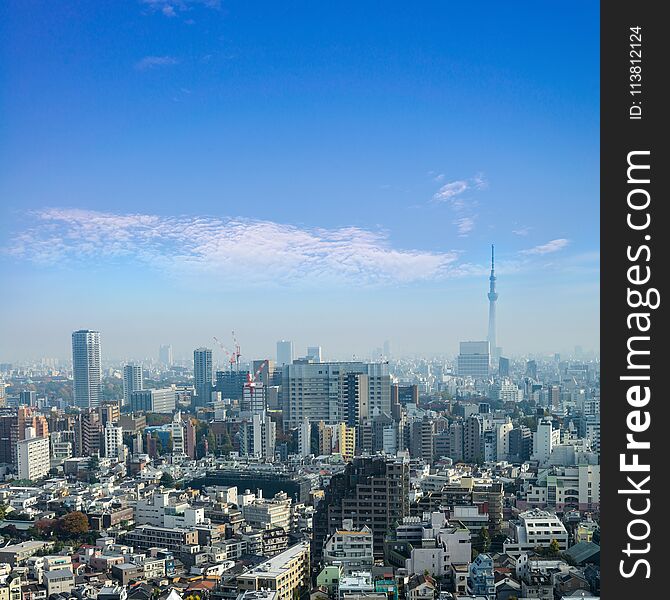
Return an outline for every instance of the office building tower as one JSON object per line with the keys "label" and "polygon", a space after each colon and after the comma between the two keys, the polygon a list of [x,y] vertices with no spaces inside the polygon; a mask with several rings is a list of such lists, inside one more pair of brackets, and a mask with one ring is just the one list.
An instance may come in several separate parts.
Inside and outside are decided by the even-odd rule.
{"label": "office building tower", "polygon": [[101,381],[102,377],[101,364],[100,333],[96,331],[86,330],[79,330],[72,333],[73,379],[73,393],[74,405],[80,408],[93,408],[99,405],[101,397]]}
{"label": "office building tower", "polygon": [[131,393],[129,403],[133,413],[141,412],[171,414],[176,408],[176,390],[169,388],[162,389],[140,390]]}
{"label": "office building tower", "polygon": [[159,348],[159,355],[158,353],[159,362],[163,367],[168,368],[172,367],[173,363],[173,350],[171,345],[161,345]]}
{"label": "office building tower", "polygon": [[307,353],[306,358],[314,362],[318,363],[322,362],[322,350],[320,346],[312,346],[307,348]]}
{"label": "office building tower", "polygon": [[276,343],[276,351],[277,357],[276,364],[279,366],[289,365],[292,364],[294,358],[293,349],[293,344],[291,341],[281,340]]}
{"label": "office building tower", "polygon": [[339,396],[338,407],[340,412],[339,421],[343,422],[350,427],[360,427],[364,421],[369,418],[369,377],[363,373],[346,373],[341,375],[338,381],[339,389]]}
{"label": "office building tower", "polygon": [[512,429],[509,433],[509,457],[511,461],[521,463],[529,460],[531,456],[533,441],[532,431],[527,427],[523,425],[520,425]]}
{"label": "office building tower", "polygon": [[123,373],[123,404],[126,405],[130,404],[130,397],[133,392],[143,389],[143,371],[141,365],[129,364],[124,366]]}
{"label": "office building tower", "polygon": [[491,357],[496,358],[499,356],[496,337],[496,303],[498,298],[498,294],[496,291],[496,280],[494,268],[494,247],[492,244],[491,249],[491,270],[489,280],[490,284],[487,296],[489,300],[489,316],[487,340],[489,343]]}
{"label": "office building tower", "polygon": [[189,458],[194,459],[196,458],[196,427],[193,419],[187,418],[184,423],[185,431],[185,452]]}
{"label": "office building tower", "polygon": [[[305,417],[312,422],[323,421],[328,424],[336,424],[344,420],[349,423],[361,418],[366,413],[371,417],[380,414],[391,414],[391,379],[387,363],[336,362],[324,363],[297,363],[283,366],[282,391],[282,405],[284,424],[291,428],[298,427]],[[350,378],[349,374],[361,374],[367,376],[367,390],[359,377],[357,383]]]}
{"label": "office building tower", "polygon": [[204,406],[210,401],[211,397],[213,376],[212,357],[212,350],[207,348],[202,347],[194,350],[194,382],[195,392],[200,406]]}
{"label": "office building tower", "polygon": [[359,531],[365,526],[369,527],[373,535],[374,558],[381,559],[384,555],[384,537],[409,515],[409,459],[405,457],[392,457],[379,455],[365,457],[357,456],[347,466],[344,472],[334,475],[325,491],[325,496],[318,506],[313,520],[314,528],[312,547],[312,555],[317,560],[322,559],[325,540],[335,531],[342,528],[344,520],[351,519],[353,528]]}
{"label": "office building tower", "polygon": [[37,392],[30,390],[25,390],[20,392],[19,397],[19,405],[24,406],[28,406],[32,407],[37,405]]}
{"label": "office building tower", "polygon": [[384,356],[387,360],[391,358],[391,344],[389,340],[385,340],[383,344],[383,354]]}
{"label": "office building tower", "polygon": [[525,376],[537,381],[537,364],[535,360],[529,360],[526,364],[526,371]]}
{"label": "office building tower", "polygon": [[397,403],[403,406],[405,406],[409,404],[417,406],[419,405],[419,389],[417,384],[403,385],[393,384],[391,389],[392,399],[392,403]]}
{"label": "office building tower", "polygon": [[484,431],[481,417],[473,415],[464,420],[463,427],[463,460],[467,463],[481,463],[484,459],[483,435]]}
{"label": "office building tower", "polygon": [[249,371],[244,370],[242,371],[228,370],[230,371],[216,371],[216,383],[215,390],[220,393],[222,399],[229,399],[241,401],[243,396],[244,387],[248,380],[250,375]]}
{"label": "office building tower", "polygon": [[460,343],[460,353],[457,359],[457,371],[459,376],[464,377],[471,377],[475,379],[487,379],[489,374],[490,350],[490,345],[488,341],[468,341]]}
{"label": "office building tower", "polygon": [[413,458],[420,458],[430,465],[433,461],[434,450],[433,446],[434,424],[432,419],[425,416],[422,420],[418,420],[410,423],[410,456]]}
{"label": "office building tower", "polygon": [[20,439],[19,432],[18,416],[15,414],[2,414],[0,417],[0,463],[3,464],[15,465],[17,460],[17,443]]}
{"label": "office building tower", "polygon": [[266,413],[261,414],[255,414],[250,418],[242,422],[240,429],[240,455],[245,456],[263,458],[271,461],[274,457],[276,442],[276,425]]}
{"label": "office building tower", "polygon": [[499,360],[498,375],[502,378],[509,377],[510,369],[509,371],[510,364],[509,359],[504,357],[500,357]]}

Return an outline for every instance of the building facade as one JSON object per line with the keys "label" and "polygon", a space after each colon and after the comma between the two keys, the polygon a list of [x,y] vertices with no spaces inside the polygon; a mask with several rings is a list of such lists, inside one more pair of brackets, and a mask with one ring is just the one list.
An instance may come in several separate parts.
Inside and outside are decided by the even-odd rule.
{"label": "building facade", "polygon": [[91,330],[79,330],[72,333],[73,385],[73,398],[75,406],[82,408],[89,408],[96,407],[100,404],[101,396],[101,380],[102,376],[101,361],[100,332]]}

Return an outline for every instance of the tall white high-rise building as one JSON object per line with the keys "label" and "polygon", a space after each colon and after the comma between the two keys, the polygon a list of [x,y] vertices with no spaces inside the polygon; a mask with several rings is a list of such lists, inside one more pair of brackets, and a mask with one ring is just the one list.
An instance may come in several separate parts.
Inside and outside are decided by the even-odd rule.
{"label": "tall white high-rise building", "polygon": [[276,347],[277,360],[276,363],[279,366],[288,365],[292,364],[294,358],[293,347],[293,341],[281,340],[277,342]]}
{"label": "tall white high-rise building", "polygon": [[104,431],[104,435],[105,457],[117,459],[123,458],[123,430],[121,426],[115,425],[110,422],[108,422],[105,427]]}
{"label": "tall white high-rise building", "polygon": [[201,405],[204,405],[211,400],[212,384],[213,380],[212,349],[202,347],[194,350],[194,375],[195,391]]}
{"label": "tall white high-rise building", "polygon": [[322,350],[320,346],[312,346],[307,348],[307,353],[306,358],[313,361],[318,363],[322,362]]}
{"label": "tall white high-rise building", "polygon": [[161,365],[167,368],[171,367],[173,364],[173,350],[171,345],[161,345],[159,348],[159,355],[158,353],[159,362]]}
{"label": "tall white high-rise building", "polygon": [[101,365],[100,335],[99,331],[86,330],[79,330],[72,333],[73,379],[73,393],[74,405],[81,408],[97,407],[100,403],[101,397],[101,380],[102,376]]}
{"label": "tall white high-rise building", "polygon": [[143,389],[143,371],[141,365],[129,364],[124,366],[123,375],[123,404],[127,406],[130,402],[130,397],[132,393]]}

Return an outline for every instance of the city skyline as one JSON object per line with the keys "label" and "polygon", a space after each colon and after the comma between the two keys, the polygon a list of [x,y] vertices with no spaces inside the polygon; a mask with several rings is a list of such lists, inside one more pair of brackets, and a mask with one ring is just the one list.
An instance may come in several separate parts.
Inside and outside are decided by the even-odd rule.
{"label": "city skyline", "polygon": [[[506,354],[565,352],[578,345],[595,351],[599,346],[598,116],[599,112],[597,7],[573,6],[594,16],[575,32],[570,9],[560,12],[532,5],[513,13],[493,4],[486,10],[429,2],[425,13],[406,13],[402,3],[388,3],[384,11],[360,6],[349,14],[318,15],[312,7],[268,8],[263,17],[241,3],[195,3],[172,17],[134,2],[88,13],[82,6],[36,20],[20,4],[2,14],[3,51],[15,50],[3,79],[14,93],[3,102],[11,119],[0,147],[5,159],[1,164],[0,275],[13,284],[0,319],[0,335],[13,343],[0,349],[0,361],[67,355],[69,333],[86,326],[104,332],[104,357],[155,356],[157,345],[171,343],[180,356],[235,328],[250,356],[272,355],[275,342],[286,337],[298,347],[319,343],[330,356],[364,355],[389,338],[398,354],[457,354],[459,341],[486,339],[488,247],[496,243],[497,337]],[[521,38],[503,33],[519,27],[525,32]]]}

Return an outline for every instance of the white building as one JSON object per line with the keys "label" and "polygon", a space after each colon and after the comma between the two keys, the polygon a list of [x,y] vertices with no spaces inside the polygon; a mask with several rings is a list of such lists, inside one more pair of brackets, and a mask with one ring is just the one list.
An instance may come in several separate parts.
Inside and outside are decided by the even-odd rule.
{"label": "white building", "polygon": [[185,428],[181,418],[181,411],[176,411],[172,421],[168,426],[172,441],[172,455],[182,455],[186,454]]}
{"label": "white building", "polygon": [[254,528],[265,529],[275,527],[281,527],[287,532],[291,532],[292,514],[292,503],[290,498],[283,492],[276,495],[271,499],[258,498],[244,505],[242,510],[245,521]]}
{"label": "white building", "polygon": [[124,366],[123,373],[123,405],[129,405],[131,393],[143,389],[143,373],[141,365],[129,364]]}
{"label": "white building", "polygon": [[343,575],[348,576],[357,571],[370,571],[374,565],[373,542],[373,535],[371,529],[364,525],[359,531],[353,530],[353,521],[346,518],[343,522],[343,528],[335,531],[325,542],[323,558],[325,564],[341,567]]}
{"label": "white building", "polygon": [[440,512],[424,513],[423,518],[415,517],[405,517],[402,524],[397,527],[395,534],[398,541],[409,541],[413,547],[410,557],[405,562],[405,567],[409,573],[428,573],[435,576],[445,576],[449,571],[452,564],[467,564],[471,558],[471,534],[467,528],[449,525],[444,514]]}
{"label": "white building", "polygon": [[261,381],[252,381],[249,374],[249,380],[243,385],[243,395],[241,405],[241,410],[244,416],[259,414],[264,414],[267,408],[266,396],[265,391],[265,387]]}
{"label": "white building", "polygon": [[79,330],[72,333],[73,381],[73,397],[75,406],[82,408],[96,407],[100,404],[101,382],[101,362],[100,335],[99,331]]}
{"label": "white building", "polygon": [[245,456],[262,457],[271,461],[274,457],[276,442],[276,424],[267,413],[252,415],[250,419],[243,421],[240,430],[240,455]]}
{"label": "white building", "polygon": [[121,426],[108,422],[105,427],[104,432],[104,439],[105,457],[113,459],[122,459],[124,454],[123,437],[123,430]]}
{"label": "white building", "polygon": [[[323,363],[298,363],[284,366],[282,383],[284,421],[291,428],[298,427],[306,417],[311,422],[322,422],[332,425],[378,414],[391,414],[391,380],[388,363],[338,362],[327,362]],[[361,375],[358,379],[350,376]]]}
{"label": "white building", "polygon": [[537,547],[548,548],[554,539],[558,544],[560,552],[568,549],[568,533],[564,525],[556,515],[539,509],[533,509],[519,514],[519,521],[512,526],[513,539],[505,542],[503,546],[503,552],[517,557],[520,553],[533,551]]}
{"label": "white building", "polygon": [[532,459],[538,461],[541,466],[549,461],[553,448],[560,443],[560,430],[553,428],[551,419],[543,418],[537,423],[537,430],[533,435],[533,454]]}
{"label": "white building", "polygon": [[139,525],[149,525],[160,527],[183,529],[191,529],[198,525],[204,524],[209,521],[204,518],[204,508],[193,508],[188,502],[171,502],[169,492],[155,492],[150,499],[142,499],[136,502],[134,520]]}
{"label": "white building", "polygon": [[509,460],[509,434],[513,427],[512,421],[508,418],[504,423],[496,423],[494,427],[496,452],[496,457],[497,461]]}
{"label": "white building", "polygon": [[20,479],[36,480],[48,475],[50,468],[50,445],[48,437],[35,437],[35,429],[29,426],[26,430],[26,439],[17,442],[17,452],[18,474]]}
{"label": "white building", "polygon": [[166,414],[175,411],[177,394],[176,390],[172,388],[163,388],[161,389],[137,390],[131,393],[129,401],[132,412],[149,412]]}
{"label": "white building", "polygon": [[311,424],[308,419],[304,418],[298,429],[298,450],[300,455],[304,457],[311,455]]}
{"label": "white building", "polygon": [[500,386],[500,390],[498,396],[499,400],[506,402],[521,402],[523,399],[523,390],[519,388],[517,384],[513,383],[510,379],[505,379]]}
{"label": "white building", "polygon": [[600,464],[582,464],[577,466],[565,467],[557,467],[539,471],[536,484],[530,484],[526,492],[526,504],[531,507],[546,507],[560,511],[575,509],[583,511],[598,510],[600,503]]}

